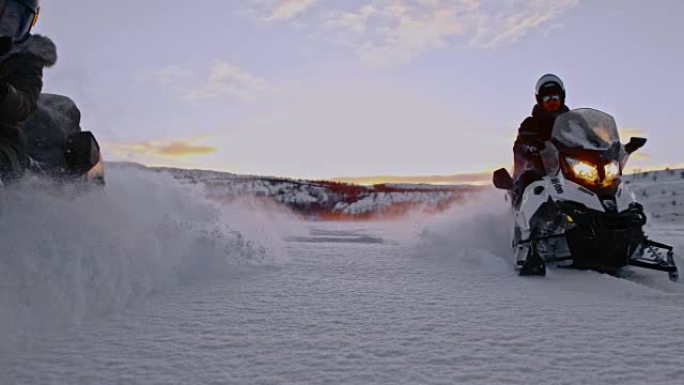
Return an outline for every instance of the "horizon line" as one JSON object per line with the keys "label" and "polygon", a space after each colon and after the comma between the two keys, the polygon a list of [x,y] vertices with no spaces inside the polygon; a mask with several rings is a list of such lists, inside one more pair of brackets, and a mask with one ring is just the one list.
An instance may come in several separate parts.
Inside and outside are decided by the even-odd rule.
{"label": "horizon line", "polygon": [[[243,176],[250,176],[270,178],[280,178],[300,180],[321,181],[327,181],[353,184],[369,186],[381,184],[419,184],[442,185],[457,185],[461,184],[480,185],[484,185],[492,183],[491,181],[493,170],[452,174],[432,175],[382,175],[334,177],[307,177],[291,176],[261,175],[249,173],[242,174],[227,170],[191,167],[192,168],[183,168],[176,166],[154,165],[147,165],[139,162],[121,161],[109,161],[106,163],[137,165],[150,168],[166,168],[182,170],[193,170],[202,171],[223,172]],[[672,170],[684,169],[684,164],[679,164],[675,165],[660,165],[648,167],[630,167],[623,173],[626,175],[642,172]]]}

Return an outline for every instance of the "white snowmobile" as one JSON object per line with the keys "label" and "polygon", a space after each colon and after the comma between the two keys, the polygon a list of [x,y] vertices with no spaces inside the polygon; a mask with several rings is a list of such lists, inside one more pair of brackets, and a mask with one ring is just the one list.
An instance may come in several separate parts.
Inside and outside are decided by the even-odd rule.
{"label": "white snowmobile", "polygon": [[[667,272],[672,281],[678,280],[678,271],[674,260],[672,247],[649,239],[642,231],[647,219],[642,206],[637,202],[634,194],[621,180],[622,171],[630,155],[645,144],[645,138],[632,138],[626,145],[620,143],[617,127],[613,117],[598,110],[585,108],[569,111],[557,117],[552,132],[551,138],[538,153],[538,166],[532,178],[533,182],[526,186],[518,203],[514,204],[515,218],[512,245],[515,255],[515,267],[520,275],[546,275],[546,264],[590,269],[617,274],[623,267],[634,266]],[[493,180],[495,187],[513,192],[514,182],[507,170],[503,168],[494,173]]]}

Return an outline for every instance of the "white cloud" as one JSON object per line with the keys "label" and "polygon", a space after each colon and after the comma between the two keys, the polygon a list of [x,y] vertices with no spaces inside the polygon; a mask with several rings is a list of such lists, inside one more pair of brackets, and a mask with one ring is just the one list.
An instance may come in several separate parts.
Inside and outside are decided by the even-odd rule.
{"label": "white cloud", "polygon": [[441,1],[417,1],[419,2],[375,0],[353,12],[333,12],[327,16],[326,26],[340,29],[343,38],[348,37],[349,44],[355,47],[362,59],[375,63],[394,62],[406,62],[422,51],[447,46],[449,37],[461,34],[465,31],[466,25],[460,17],[464,4],[457,4],[447,8]]}
{"label": "white cloud", "polygon": [[336,11],[329,14],[326,21],[326,25],[329,27],[335,27],[356,34],[361,34],[366,32],[369,19],[378,13],[378,9],[371,4],[366,4],[358,9],[356,12],[344,12]]}
{"label": "white cloud", "polygon": [[256,10],[260,18],[269,22],[278,22],[287,21],[295,18],[309,10],[318,0],[251,0],[252,5]]}
{"label": "white cloud", "polygon": [[[364,60],[380,64],[390,64],[406,62],[425,51],[459,45],[468,45],[480,48],[489,48],[513,43],[532,31],[545,28],[566,11],[578,4],[577,0],[370,0],[364,0],[361,5],[351,10],[332,6],[309,25],[327,38],[350,47]],[[287,21],[308,9],[314,1],[298,0],[271,2],[269,21]]]}
{"label": "white cloud", "polygon": [[138,78],[143,81],[154,81],[181,95],[184,100],[190,100],[194,101],[228,96],[247,101],[254,101],[261,95],[278,90],[266,80],[231,62],[217,61],[212,64],[204,84],[199,81],[200,75],[189,69],[174,65],[164,67]]}
{"label": "white cloud", "polygon": [[472,40],[474,44],[486,48],[515,42],[529,32],[545,26],[556,19],[559,15],[578,4],[578,0],[556,0],[552,1],[534,0],[513,2],[516,6],[498,13],[482,14],[480,18],[476,34]]}
{"label": "white cloud", "polygon": [[229,62],[217,61],[211,66],[206,84],[199,87],[187,89],[182,93],[185,100],[200,100],[225,96],[229,96],[249,101],[255,100],[259,95],[274,91],[277,89],[266,80],[255,75],[235,64]]}

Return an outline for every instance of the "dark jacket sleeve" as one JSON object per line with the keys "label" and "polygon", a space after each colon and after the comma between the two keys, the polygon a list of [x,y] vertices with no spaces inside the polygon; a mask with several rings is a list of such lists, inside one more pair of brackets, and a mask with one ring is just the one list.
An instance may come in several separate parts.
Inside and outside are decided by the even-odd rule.
{"label": "dark jacket sleeve", "polygon": [[516,181],[520,175],[526,170],[535,169],[536,165],[535,160],[524,147],[529,146],[539,147],[541,142],[539,134],[535,129],[534,120],[532,117],[527,117],[521,124],[518,130],[518,134],[514,143],[513,149],[514,159],[513,177]]}
{"label": "dark jacket sleeve", "polygon": [[515,152],[525,145],[532,146],[539,146],[542,141],[538,132],[534,128],[533,118],[528,116],[521,124],[518,130],[518,133],[513,148]]}
{"label": "dark jacket sleeve", "polygon": [[43,74],[43,64],[34,60],[26,60],[29,58],[24,58],[25,60],[17,60],[16,66],[9,76],[3,77],[0,81],[0,122],[13,124],[26,120],[32,112],[36,109],[37,101],[43,86],[42,78]]}

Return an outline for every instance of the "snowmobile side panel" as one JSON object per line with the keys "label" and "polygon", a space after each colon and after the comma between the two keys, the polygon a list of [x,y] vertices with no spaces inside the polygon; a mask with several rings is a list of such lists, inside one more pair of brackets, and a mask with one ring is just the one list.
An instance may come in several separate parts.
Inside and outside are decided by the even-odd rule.
{"label": "snowmobile side panel", "polygon": [[598,196],[593,192],[588,189],[565,178],[562,173],[557,176],[557,180],[554,185],[557,186],[555,190],[563,191],[554,196],[554,200],[559,201],[569,201],[581,203],[589,209],[603,212],[605,209]]}
{"label": "snowmobile side panel", "polygon": [[521,231],[521,238],[525,239],[529,238],[530,228],[530,222],[532,218],[542,205],[549,200],[549,196],[550,192],[549,187],[549,181],[547,177],[541,180],[532,183],[524,190],[522,201],[516,215],[516,221]]}

